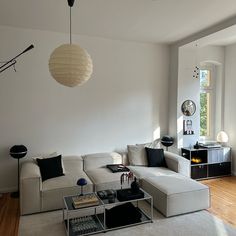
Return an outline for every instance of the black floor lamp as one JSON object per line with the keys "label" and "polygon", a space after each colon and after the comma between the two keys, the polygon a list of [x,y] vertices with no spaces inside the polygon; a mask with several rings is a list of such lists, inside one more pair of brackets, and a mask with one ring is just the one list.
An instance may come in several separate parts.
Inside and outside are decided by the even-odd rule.
{"label": "black floor lamp", "polygon": [[164,135],[161,140],[162,146],[163,144],[166,148],[166,151],[168,151],[168,147],[169,147],[173,145],[174,141],[173,137],[172,137],[168,135]]}
{"label": "black floor lamp", "polygon": [[19,182],[19,160],[24,157],[26,156],[27,152],[27,148],[23,145],[14,145],[14,146],[10,148],[10,155],[14,158],[18,160],[18,188],[17,192],[13,192],[11,195],[11,197],[16,198],[20,197],[19,196],[19,189],[20,191]]}

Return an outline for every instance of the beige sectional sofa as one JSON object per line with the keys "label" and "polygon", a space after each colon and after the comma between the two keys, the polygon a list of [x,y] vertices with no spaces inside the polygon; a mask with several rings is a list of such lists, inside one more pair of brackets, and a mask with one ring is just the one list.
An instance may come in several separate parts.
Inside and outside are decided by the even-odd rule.
{"label": "beige sectional sofa", "polygon": [[[26,162],[22,165],[20,179],[20,194],[21,214],[28,214],[62,208],[62,196],[80,193],[80,190],[76,184],[77,180],[82,177],[87,179],[88,183],[83,192],[89,192],[110,189],[119,189],[121,172],[117,173],[113,173],[105,166],[109,164],[121,164],[127,161],[127,156],[113,152],[111,153],[103,153],[91,154],[80,157],[78,156],[68,156],[63,158],[66,174],[63,176],[47,180],[42,182],[39,168],[34,161],[30,161]],[[135,175],[139,180],[142,187],[153,196],[154,202],[154,206],[166,216],[170,216],[208,208],[209,206],[209,188],[189,178],[190,166],[188,160],[178,155],[168,152],[164,152],[167,167],[152,167],[128,165],[128,167]],[[194,195],[194,200],[190,198],[189,203],[191,200],[196,207],[184,207],[184,203],[187,197],[192,198]],[[198,204],[198,191],[203,190],[204,193],[200,203]],[[175,200],[178,205],[177,209],[168,207],[175,204]],[[194,191],[194,194],[187,195],[186,194],[188,188],[190,193]],[[165,187],[165,178],[169,185]],[[176,194],[179,196],[178,201],[175,198]],[[178,179],[184,180],[178,183]]]}

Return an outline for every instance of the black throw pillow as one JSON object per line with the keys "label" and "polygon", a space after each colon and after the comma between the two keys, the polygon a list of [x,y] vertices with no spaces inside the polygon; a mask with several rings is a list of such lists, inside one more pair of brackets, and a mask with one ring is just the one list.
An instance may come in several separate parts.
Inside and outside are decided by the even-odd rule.
{"label": "black throw pillow", "polygon": [[63,173],[62,164],[61,164],[62,162],[61,158],[63,157],[60,155],[58,156],[49,158],[41,159],[38,158],[36,159],[41,173],[42,181],[44,181],[51,178],[62,176],[64,175]]}
{"label": "black throw pillow", "polygon": [[148,167],[167,167],[164,156],[164,150],[162,149],[154,149],[145,147],[145,148],[147,155]]}

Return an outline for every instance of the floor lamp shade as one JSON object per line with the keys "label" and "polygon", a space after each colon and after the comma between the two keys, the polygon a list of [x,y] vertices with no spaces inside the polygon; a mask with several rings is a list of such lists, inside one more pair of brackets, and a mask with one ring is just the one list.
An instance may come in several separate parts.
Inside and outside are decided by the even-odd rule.
{"label": "floor lamp shade", "polygon": [[166,147],[166,150],[168,150],[168,147],[172,146],[174,143],[174,138],[168,135],[164,135],[161,140],[162,145]]}
{"label": "floor lamp shade", "polygon": [[24,157],[27,153],[27,148],[23,145],[14,145],[14,146],[10,148],[10,154],[13,158],[18,159],[20,159]]}
{"label": "floor lamp shade", "polygon": [[52,76],[56,81],[65,86],[72,87],[85,83],[91,76],[93,71],[93,67],[92,60],[90,56],[85,49],[81,48],[79,45],[71,44],[63,44],[55,49],[52,53],[49,60],[49,70]]}

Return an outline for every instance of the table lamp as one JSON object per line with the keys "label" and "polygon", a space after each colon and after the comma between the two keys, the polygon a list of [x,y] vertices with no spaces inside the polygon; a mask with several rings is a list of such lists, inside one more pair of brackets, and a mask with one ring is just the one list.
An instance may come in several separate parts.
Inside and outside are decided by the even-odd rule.
{"label": "table lamp", "polygon": [[81,192],[80,196],[81,196],[85,195],[83,193],[83,188],[86,184],[87,186],[87,180],[84,178],[80,178],[79,180],[78,178],[77,185],[81,187]]}
{"label": "table lamp", "polygon": [[222,144],[226,144],[227,143],[229,138],[228,137],[227,133],[223,131],[220,131],[217,135],[217,142]]}

